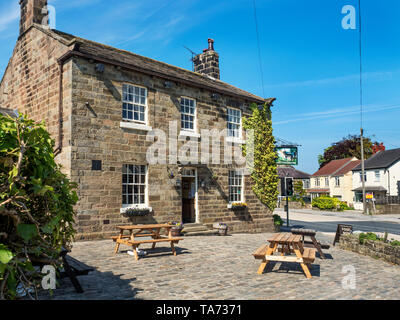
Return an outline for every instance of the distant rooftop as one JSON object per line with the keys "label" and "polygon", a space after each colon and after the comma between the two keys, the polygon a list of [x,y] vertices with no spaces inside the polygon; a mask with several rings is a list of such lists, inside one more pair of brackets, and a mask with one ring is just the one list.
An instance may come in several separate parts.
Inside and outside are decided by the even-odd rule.
{"label": "distant rooftop", "polygon": [[[366,170],[383,168],[385,169],[390,167],[394,164],[400,160],[400,148],[396,148],[398,149],[393,149],[389,150],[381,151],[377,153],[365,161],[364,164]],[[361,165],[358,165],[357,167],[352,170],[354,171],[361,171]]]}
{"label": "distant rooftop", "polygon": [[290,177],[296,179],[309,179],[311,175],[295,169],[293,166],[278,166],[278,174],[279,178]]}

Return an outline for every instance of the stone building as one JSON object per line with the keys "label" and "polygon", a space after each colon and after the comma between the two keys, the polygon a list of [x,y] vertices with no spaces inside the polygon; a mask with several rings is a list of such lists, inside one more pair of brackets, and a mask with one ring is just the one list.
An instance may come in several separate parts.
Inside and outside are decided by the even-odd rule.
{"label": "stone building", "polygon": [[[226,222],[232,232],[264,232],[273,230],[272,214],[253,193],[251,179],[235,164],[208,164],[180,161],[161,163],[150,163],[146,155],[155,142],[151,138],[157,128],[167,134],[166,143],[177,141],[177,147],[167,151],[167,160],[177,160],[177,153],[189,138],[193,143],[204,141],[202,129],[228,130],[228,139],[233,147],[243,143],[242,117],[249,115],[251,103],[272,105],[273,99],[264,99],[220,81],[219,58],[210,39],[208,49],[194,59],[197,73],[48,28],[46,13],[47,0],[21,0],[20,34],[0,85],[0,105],[4,108],[18,111],[38,121],[45,120],[48,129],[56,141],[56,158],[70,178],[78,184],[77,225],[77,239],[103,238],[116,233],[116,225],[131,223],[142,223],[178,221],[189,223],[200,223],[210,228],[216,222]],[[232,202],[245,202],[248,206],[240,210],[231,208]]]}

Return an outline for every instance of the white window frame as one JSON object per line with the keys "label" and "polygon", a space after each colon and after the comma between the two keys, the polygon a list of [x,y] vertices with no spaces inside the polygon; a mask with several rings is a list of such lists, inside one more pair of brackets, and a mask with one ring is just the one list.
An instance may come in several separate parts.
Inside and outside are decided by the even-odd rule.
{"label": "white window frame", "polygon": [[[130,83],[123,83],[122,88],[122,117],[123,121],[136,122],[134,123],[147,124],[148,122],[148,91],[146,87],[145,87]],[[133,100],[135,97],[135,88],[141,89],[145,89],[144,95],[145,101],[144,105],[140,100],[137,104],[135,101],[130,101],[124,98],[124,86],[131,87],[133,88]],[[140,120],[140,114],[138,120],[134,120],[135,106],[139,107],[144,107],[144,121]],[[128,117],[124,117],[123,113],[124,111],[124,104],[127,104],[132,105],[132,120]],[[141,96],[139,92],[139,100]]]}
{"label": "white window frame", "polygon": [[329,177],[325,177],[325,187],[329,187]]}
{"label": "white window frame", "polygon": [[[181,122],[180,120],[181,126],[181,132],[186,132],[197,133],[197,100],[189,97],[183,96],[180,99],[180,108]],[[183,112],[182,111],[182,103],[183,99],[190,100],[194,102],[194,114]],[[193,117],[193,129],[188,128],[184,128],[182,125],[182,119],[182,115],[186,115],[192,117]]]}
{"label": "white window frame", "polygon": [[335,177],[335,187],[340,187],[340,177]]}
{"label": "white window frame", "polygon": [[380,182],[381,180],[381,175],[380,170],[375,170],[375,182]]}
{"label": "white window frame", "polygon": [[320,187],[320,178],[316,178],[315,181],[315,185],[316,187]]}
{"label": "white window frame", "polygon": [[[245,199],[244,198],[244,175],[243,171],[239,170],[229,170],[228,174],[228,178],[229,198],[229,204],[236,203],[244,203]],[[233,201],[231,199],[231,188],[238,188],[240,187],[240,199]],[[239,175],[241,176],[240,183],[240,185],[235,184],[231,185],[230,180],[231,182],[231,173],[234,173],[235,177],[234,179],[236,179],[236,176]],[[239,195],[238,193],[235,193],[236,197]]]}
{"label": "white window frame", "polygon": [[[367,182],[367,172],[366,171],[364,172],[365,182]],[[360,181],[362,184],[362,172],[359,172]]]}
{"label": "white window frame", "polygon": [[[238,139],[238,140],[242,139],[242,111],[239,109],[228,107],[227,108],[227,127],[228,133],[227,137],[231,139]],[[229,116],[230,118],[229,111],[231,110],[237,112],[239,112],[240,116],[240,123],[229,121]],[[238,131],[238,136],[233,135],[230,135],[231,132],[229,128],[228,127],[230,123],[236,125],[236,126],[239,125],[239,128],[234,131]]]}
{"label": "white window frame", "polygon": [[[135,183],[134,180],[135,174],[133,174],[133,182],[131,183],[128,182],[126,183],[123,182],[124,168],[124,166],[135,166],[140,167],[144,166],[145,168],[145,179],[144,188],[145,186],[144,195],[144,203],[125,203],[124,205],[124,193],[122,189],[122,209],[123,208],[148,208],[148,166],[146,165],[125,164],[124,165],[123,163],[122,174],[122,188],[123,188],[125,184],[127,187],[130,185],[132,186],[132,199],[134,199],[134,187],[135,185],[139,186],[143,186],[143,183],[139,182],[140,183]],[[140,192],[139,195],[140,197]]]}

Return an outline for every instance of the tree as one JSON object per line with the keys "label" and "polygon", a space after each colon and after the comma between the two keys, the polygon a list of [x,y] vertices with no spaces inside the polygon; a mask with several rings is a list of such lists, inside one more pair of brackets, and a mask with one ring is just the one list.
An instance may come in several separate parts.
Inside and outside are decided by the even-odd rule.
{"label": "tree", "polygon": [[0,115],[0,299],[15,299],[17,295],[17,287],[36,289],[42,277],[39,270],[33,268],[33,261],[39,261],[56,266],[59,261],[59,254],[62,246],[69,246],[75,232],[73,226],[75,214],[72,207],[77,201],[77,196],[74,190],[77,186],[68,180],[55,162],[53,153],[54,143],[43,124],[37,124],[33,121],[21,116],[17,119]]}
{"label": "tree", "polygon": [[278,194],[278,181],[277,166],[276,162],[277,156],[275,149],[275,140],[273,135],[270,106],[266,103],[260,107],[255,104],[251,104],[252,114],[250,117],[243,119],[243,126],[245,129],[254,132],[251,135],[253,139],[248,139],[246,144],[243,148],[244,154],[248,155],[252,152],[254,152],[253,158],[254,160],[251,173],[251,177],[254,183],[252,188],[254,193],[260,200],[264,204],[272,211],[276,206]]}
{"label": "tree", "polygon": [[[318,156],[318,161],[321,168],[328,163],[333,160],[343,159],[350,157],[355,157],[361,160],[361,140],[359,135],[350,135],[347,137],[345,137],[341,140],[332,144],[332,145],[324,150],[324,154]],[[367,159],[374,154],[373,146],[378,144],[378,142],[373,143],[370,138],[364,136],[363,140],[364,144],[364,153],[365,159]]]}

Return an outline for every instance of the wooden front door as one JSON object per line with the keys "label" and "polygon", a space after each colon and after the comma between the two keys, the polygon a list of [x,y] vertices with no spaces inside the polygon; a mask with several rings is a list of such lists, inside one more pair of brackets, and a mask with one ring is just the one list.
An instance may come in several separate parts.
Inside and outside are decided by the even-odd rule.
{"label": "wooden front door", "polygon": [[196,222],[195,203],[196,192],[195,177],[182,177],[182,219],[183,223],[192,223]]}

